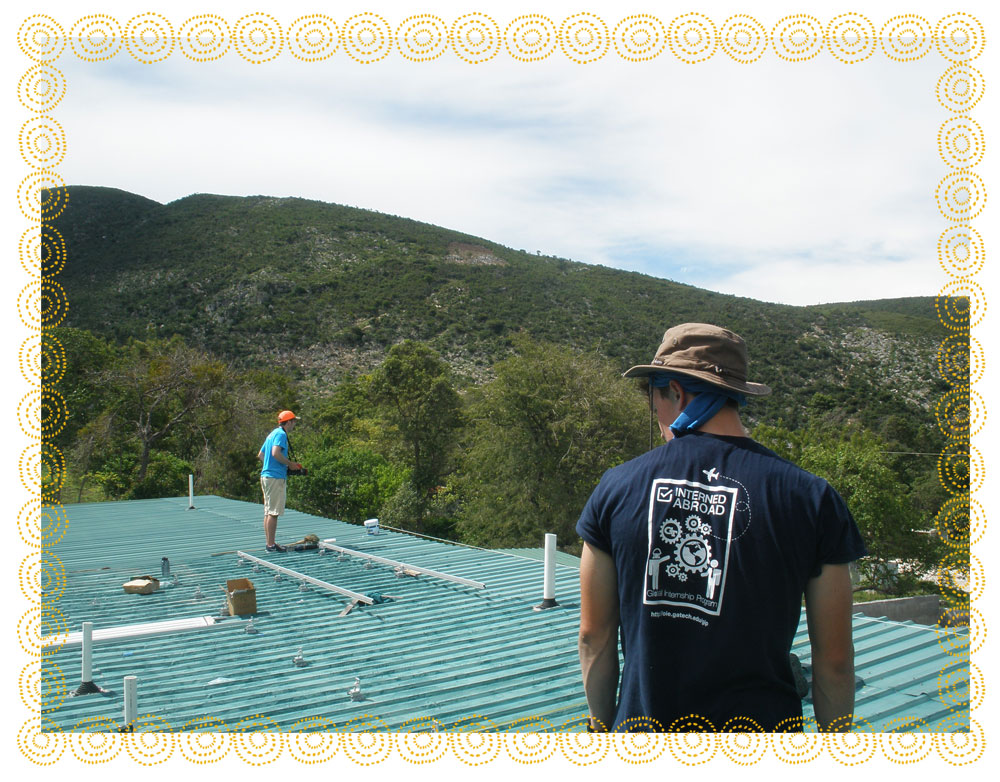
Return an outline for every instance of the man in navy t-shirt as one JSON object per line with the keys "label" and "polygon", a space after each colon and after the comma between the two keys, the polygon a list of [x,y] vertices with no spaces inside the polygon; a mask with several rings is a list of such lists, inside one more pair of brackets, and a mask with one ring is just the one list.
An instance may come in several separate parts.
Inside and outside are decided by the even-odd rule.
{"label": "man in navy t-shirt", "polygon": [[[822,730],[850,730],[855,687],[851,625],[852,591],[848,563],[867,553],[853,518],[838,493],[825,481],[793,465],[747,437],[738,414],[747,397],[770,394],[768,386],[747,381],[747,353],[743,339],[730,331],[706,324],[683,324],[667,331],[652,363],[631,368],[625,377],[645,377],[665,445],[605,473],[583,511],[576,529],[583,539],[579,652],[593,730],[644,731],[776,731],[801,730],[801,707],[788,657],[804,594],[812,653],[813,704],[817,721]],[[624,660],[619,688],[619,636]]]}

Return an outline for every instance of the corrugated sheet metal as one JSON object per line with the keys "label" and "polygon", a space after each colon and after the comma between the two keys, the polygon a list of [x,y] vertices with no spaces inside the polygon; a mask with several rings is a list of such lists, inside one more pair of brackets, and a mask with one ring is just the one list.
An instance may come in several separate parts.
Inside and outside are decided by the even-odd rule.
{"label": "corrugated sheet metal", "polygon": [[[541,716],[555,730],[586,713],[576,653],[579,589],[575,567],[556,567],[557,609],[533,611],[542,594],[542,562],[516,553],[478,550],[388,531],[370,537],[363,528],[289,510],[280,520],[278,541],[296,540],[311,532],[350,548],[484,582],[483,590],[422,576],[398,576],[392,567],[312,551],[268,554],[263,551],[262,506],[214,497],[197,497],[194,511],[183,498],[67,506],[68,532],[54,550],[66,574],[48,578],[45,602],[63,615],[66,632],[79,630],[81,621],[92,621],[97,628],[220,614],[226,579],[250,577],[257,590],[256,634],[247,634],[234,618],[210,630],[111,641],[94,645],[94,681],[110,693],[67,698],[80,680],[80,647],[45,654],[43,700],[46,717],[64,731],[98,717],[121,723],[122,677],[139,676],[139,715],[154,714],[176,731],[211,717],[233,728],[260,714],[282,730],[294,730],[300,721],[317,717],[338,728],[375,717],[391,730],[416,720],[437,720],[444,729],[479,714],[502,730],[517,729],[516,721]],[[858,694],[858,712],[877,730],[895,726],[904,716],[919,719],[918,730],[968,721],[968,661],[945,653],[933,629],[858,616],[854,618],[858,674],[865,682]],[[392,596],[389,602],[356,608],[341,618],[346,599],[311,585],[304,592],[294,579],[238,562],[237,549],[362,594]],[[121,585],[135,575],[158,575],[165,555],[179,581],[151,595],[125,595]],[[808,669],[809,649],[803,620],[794,647]],[[955,687],[943,698],[937,683],[943,670]],[[364,700],[352,701],[347,693],[359,677]],[[305,666],[292,662],[300,650]]]}

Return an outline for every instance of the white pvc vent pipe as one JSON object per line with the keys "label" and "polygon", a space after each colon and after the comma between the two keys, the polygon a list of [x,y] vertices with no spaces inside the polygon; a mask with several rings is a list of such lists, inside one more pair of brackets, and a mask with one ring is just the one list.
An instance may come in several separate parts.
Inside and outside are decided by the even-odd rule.
{"label": "white pvc vent pipe", "polygon": [[189,474],[189,509],[195,509],[194,501],[193,478],[194,478],[193,474]]}
{"label": "white pvc vent pipe", "polygon": [[134,727],[134,723],[137,718],[137,677],[133,675],[124,676],[124,728],[127,730]]}
{"label": "white pvc vent pipe", "polygon": [[81,683],[87,683],[92,682],[92,657],[93,635],[93,622],[82,622],[82,650],[81,673]]}
{"label": "white pvc vent pipe", "polygon": [[558,605],[555,599],[555,576],[556,554],[556,534],[546,533],[544,540],[543,602],[534,607],[535,611],[554,607]]}

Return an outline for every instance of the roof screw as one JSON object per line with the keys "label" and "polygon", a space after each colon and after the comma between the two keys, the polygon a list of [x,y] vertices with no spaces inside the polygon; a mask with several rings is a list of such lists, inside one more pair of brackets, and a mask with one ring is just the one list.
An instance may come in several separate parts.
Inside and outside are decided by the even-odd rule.
{"label": "roof screw", "polygon": [[354,686],[347,691],[352,701],[361,701],[365,699],[361,689],[360,682],[360,678],[356,677],[355,679]]}
{"label": "roof screw", "polygon": [[200,585],[196,586],[196,591],[193,596],[195,600],[200,600],[205,598],[205,596],[200,589]]}
{"label": "roof screw", "polygon": [[300,667],[304,667],[308,665],[308,661],[303,657],[302,652],[302,647],[299,647],[297,653],[292,660],[295,666]]}
{"label": "roof screw", "polygon": [[259,630],[254,626],[252,618],[250,619],[244,629],[246,634],[258,634]]}
{"label": "roof screw", "polygon": [[300,591],[304,592],[309,591],[309,587],[307,583],[303,581],[303,582],[300,583],[299,590]]}
{"label": "roof screw", "polygon": [[275,573],[274,577],[274,581],[277,582],[282,580],[282,576],[281,573]]}

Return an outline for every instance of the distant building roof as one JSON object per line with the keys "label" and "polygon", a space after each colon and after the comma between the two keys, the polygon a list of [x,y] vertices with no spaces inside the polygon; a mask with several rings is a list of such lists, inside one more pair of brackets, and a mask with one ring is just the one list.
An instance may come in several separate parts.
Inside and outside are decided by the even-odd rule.
{"label": "distant building roof", "polygon": [[[498,730],[539,729],[539,722],[555,731],[570,723],[578,730],[586,713],[576,649],[579,604],[578,561],[566,554],[556,572],[557,609],[533,611],[542,598],[543,562],[524,551],[486,551],[384,530],[375,537],[361,527],[289,510],[280,520],[278,542],[298,540],[311,532],[347,548],[485,583],[485,590],[423,575],[399,575],[392,566],[315,551],[264,553],[261,505],[202,495],[189,511],[187,498],[67,505],[68,532],[53,549],[66,573],[65,583],[52,578],[43,593],[46,606],[58,610],[71,634],[86,620],[95,625],[93,680],[110,693],[70,697],[80,680],[80,646],[72,642],[46,654],[43,669],[43,715],[64,732],[103,720],[121,723],[123,676],[138,676],[138,715],[154,715],[161,729],[188,730],[213,719],[213,728],[238,730],[245,721],[267,721],[276,730],[293,731],[306,726],[348,728],[365,723],[393,730],[410,725],[447,729],[473,722]],[[933,628],[855,616],[856,671],[865,684],[858,692],[857,711],[875,730],[909,728],[900,719],[917,718],[916,730],[956,730],[968,723],[968,657],[948,655]],[[227,579],[250,578],[256,589],[255,633],[245,633],[245,619],[219,617]],[[342,617],[348,598],[311,584],[303,591],[297,579],[238,559],[238,550],[312,577],[385,602],[358,606]],[[179,582],[149,595],[125,594],[121,585],[137,575],[159,576],[162,556]],[[809,650],[803,617],[793,648],[809,671]],[[132,625],[175,621],[165,634],[159,624],[137,636]],[[363,700],[350,698],[357,677]],[[99,640],[103,630],[119,637]]]}

